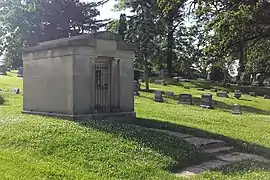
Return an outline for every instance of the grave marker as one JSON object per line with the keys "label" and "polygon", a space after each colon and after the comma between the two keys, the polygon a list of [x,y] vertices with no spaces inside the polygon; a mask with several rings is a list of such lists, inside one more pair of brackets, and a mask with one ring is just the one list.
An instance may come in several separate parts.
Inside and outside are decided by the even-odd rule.
{"label": "grave marker", "polygon": [[12,94],[20,94],[20,89],[19,88],[16,88],[12,89]]}
{"label": "grave marker", "polygon": [[241,115],[242,115],[241,109],[240,105],[236,104],[234,104],[232,108],[232,112],[231,110],[232,114]]}
{"label": "grave marker", "polygon": [[264,95],[264,99],[270,99],[270,95]]}
{"label": "grave marker", "polygon": [[205,89],[203,88],[199,88],[196,90],[201,91],[205,91]]}
{"label": "grave marker", "polygon": [[218,97],[227,98],[229,97],[227,93],[228,92],[217,92],[217,95]]}
{"label": "grave marker", "polygon": [[235,90],[234,95],[235,98],[240,99],[240,98],[242,94],[240,90]]}
{"label": "grave marker", "polygon": [[23,67],[19,67],[18,70],[17,78],[18,77],[23,77]]}
{"label": "grave marker", "polygon": [[192,95],[190,94],[180,94],[179,97],[179,103],[178,101],[179,104],[192,105],[193,103],[192,99]]}
{"label": "grave marker", "polygon": [[140,96],[139,89],[140,91],[140,85],[138,81],[134,81],[134,95],[136,96]]}
{"label": "grave marker", "polygon": [[157,84],[162,85],[163,84],[163,80],[155,80],[154,83]]}
{"label": "grave marker", "polygon": [[212,94],[202,94],[201,97],[202,105],[201,103],[200,107],[209,109],[213,109],[212,102]]}
{"label": "grave marker", "polygon": [[256,93],[254,92],[250,92],[249,95],[255,97],[256,97]]}
{"label": "grave marker", "polygon": [[174,92],[165,92],[165,95],[169,97],[173,97],[174,96]]}
{"label": "grave marker", "polygon": [[155,96],[154,101],[159,102],[164,102],[164,100],[162,96],[162,92],[160,91],[155,91]]}

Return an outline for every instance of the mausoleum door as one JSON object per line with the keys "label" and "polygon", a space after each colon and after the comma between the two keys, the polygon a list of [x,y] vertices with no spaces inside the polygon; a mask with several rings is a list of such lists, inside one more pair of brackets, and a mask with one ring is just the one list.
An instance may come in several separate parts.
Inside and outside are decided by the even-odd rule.
{"label": "mausoleum door", "polygon": [[109,59],[103,58],[99,58],[101,59],[96,60],[95,65],[95,107],[96,111],[106,113],[110,112],[111,108],[111,62]]}

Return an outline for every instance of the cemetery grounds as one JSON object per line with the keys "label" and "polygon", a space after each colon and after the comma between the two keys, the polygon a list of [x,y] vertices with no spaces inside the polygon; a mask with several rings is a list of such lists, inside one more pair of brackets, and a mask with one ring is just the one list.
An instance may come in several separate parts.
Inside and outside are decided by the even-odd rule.
{"label": "cemetery grounds", "polygon": [[[22,90],[22,79],[16,77],[16,73],[8,73],[8,76],[0,76],[0,89],[9,91],[1,93],[6,101],[4,105],[0,106],[0,175],[1,179],[167,179],[182,179],[182,177],[177,177],[172,173],[176,170],[199,163],[214,157],[209,156],[183,140],[155,129],[167,130],[194,135],[200,137],[210,137],[224,140],[228,145],[233,146],[242,151],[256,154],[270,159],[270,100],[263,99],[263,97],[253,97],[244,94],[239,100],[233,98],[233,94],[229,93],[229,98],[219,98],[213,92],[214,110],[200,109],[200,94],[205,93],[210,93],[208,89],[203,92],[197,91],[197,87],[205,87],[206,83],[197,81],[166,86],[151,84],[151,89],[175,92],[175,97],[165,98],[165,102],[159,103],[153,101],[154,93],[141,92],[141,97],[135,97],[135,106],[138,120],[130,122],[94,121],[75,122],[52,118],[21,114],[22,106],[22,95],[11,94],[11,89],[18,87]],[[188,179],[270,179],[270,163],[258,162],[249,160],[231,165],[224,168],[211,170]],[[195,106],[187,106],[178,104],[178,93],[192,93]],[[231,107],[235,102],[242,106],[243,116],[231,115]],[[184,86],[191,86],[191,89],[184,89]],[[223,89],[231,92],[231,89]],[[210,85],[212,89],[215,85]]]}

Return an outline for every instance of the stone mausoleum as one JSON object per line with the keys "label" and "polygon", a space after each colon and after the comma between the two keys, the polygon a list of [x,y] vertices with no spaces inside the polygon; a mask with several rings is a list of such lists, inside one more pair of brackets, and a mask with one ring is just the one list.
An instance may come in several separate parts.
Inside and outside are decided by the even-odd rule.
{"label": "stone mausoleum", "polygon": [[55,40],[39,43],[38,45],[26,48],[23,52],[23,67],[24,71],[23,96],[23,113],[35,114],[53,116],[71,119],[97,119],[130,118],[135,117],[134,107],[133,86],[134,73],[133,68],[133,62],[135,53],[134,46],[123,42],[117,34],[105,31],[96,33]]}

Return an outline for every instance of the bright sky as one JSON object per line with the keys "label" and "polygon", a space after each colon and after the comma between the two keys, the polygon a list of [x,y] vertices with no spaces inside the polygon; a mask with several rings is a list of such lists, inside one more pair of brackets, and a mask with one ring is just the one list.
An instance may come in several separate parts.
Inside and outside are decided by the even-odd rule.
{"label": "bright sky", "polygon": [[[106,19],[110,18],[115,19],[119,19],[120,14],[123,13],[129,14],[127,13],[129,12],[123,12],[125,11],[119,12],[115,12],[112,10],[114,5],[116,1],[114,0],[108,0],[110,1],[105,4],[99,7],[100,13],[100,19]],[[93,0],[96,1],[100,1],[98,0]],[[91,0],[87,0],[85,1],[89,1]]]}

